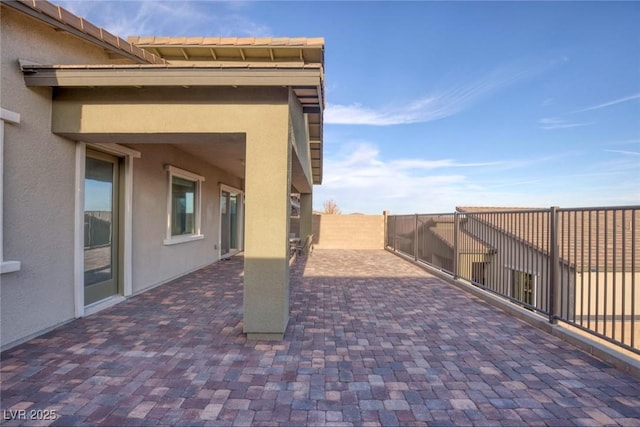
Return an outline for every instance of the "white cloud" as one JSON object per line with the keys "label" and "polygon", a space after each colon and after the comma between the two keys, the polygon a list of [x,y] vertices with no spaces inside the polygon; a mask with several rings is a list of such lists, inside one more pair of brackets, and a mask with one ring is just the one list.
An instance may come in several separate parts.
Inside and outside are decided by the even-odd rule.
{"label": "white cloud", "polygon": [[[556,153],[548,156],[491,161],[465,162],[454,159],[404,158],[384,158],[375,144],[360,141],[356,143],[346,143],[342,151],[333,155],[326,154],[324,161],[324,183],[314,188],[314,204],[320,209],[324,200],[334,199],[344,213],[358,213],[378,214],[385,210],[395,213],[435,213],[450,212],[457,206],[512,206],[545,207],[556,205],[566,207],[611,204],[638,203],[637,178],[633,178],[638,167],[636,157],[624,156],[619,160],[612,160],[586,165],[587,158],[576,152]],[[554,168],[554,164],[566,164],[568,158],[573,164],[563,168]]]}
{"label": "white cloud", "polygon": [[623,150],[615,150],[607,149],[603,151],[614,153],[626,155],[635,156],[640,156],[640,152],[631,151]]}
{"label": "white cloud", "polygon": [[640,139],[625,139],[627,140],[624,140],[613,142],[609,145],[633,145],[640,144]]}
{"label": "white cloud", "polygon": [[540,127],[545,130],[563,129],[568,128],[580,127],[590,125],[595,122],[571,122],[563,119],[553,118],[543,118],[539,120]]}
{"label": "white cloud", "polygon": [[407,159],[405,160],[395,160],[390,163],[392,167],[403,170],[412,169],[416,169],[431,170],[441,168],[469,168],[504,165],[506,162],[490,162],[468,163],[459,163],[452,159],[431,160]]}
{"label": "white cloud", "polygon": [[[451,159],[383,159],[377,147],[371,143],[360,142],[353,144],[348,144],[342,152],[330,157],[324,157],[324,183],[314,189],[314,199],[317,206],[321,206],[323,200],[334,199],[345,213],[359,212],[364,213],[381,213],[384,209],[395,213],[426,212],[445,212],[453,210],[456,205],[469,204],[484,205],[488,204],[511,205],[517,200],[513,193],[519,194],[522,199],[523,185],[536,182],[530,179],[500,179],[496,177],[509,168],[523,167],[537,160],[516,160],[466,163]],[[479,170],[492,172],[493,181],[482,181],[474,178],[473,172]]]}
{"label": "white cloud", "polygon": [[583,112],[595,110],[604,108],[631,101],[638,99],[640,99],[640,93],[636,93],[631,95],[613,100],[575,111],[576,112]]}
{"label": "white cloud", "polygon": [[367,125],[382,126],[428,122],[445,118],[456,114],[468,108],[484,97],[546,70],[556,63],[552,63],[544,66],[514,66],[497,69],[482,78],[472,82],[455,86],[445,90],[437,90],[430,94],[411,100],[400,106],[367,107],[359,103],[354,103],[347,105],[327,103],[324,118],[325,123],[334,124]]}
{"label": "white cloud", "polygon": [[269,27],[249,20],[239,9],[245,8],[246,2],[198,2],[143,0],[133,1],[89,1],[59,0],[59,4],[73,13],[83,17],[117,35],[124,38],[131,35],[148,36],[152,35],[159,36],[267,36],[272,33]]}

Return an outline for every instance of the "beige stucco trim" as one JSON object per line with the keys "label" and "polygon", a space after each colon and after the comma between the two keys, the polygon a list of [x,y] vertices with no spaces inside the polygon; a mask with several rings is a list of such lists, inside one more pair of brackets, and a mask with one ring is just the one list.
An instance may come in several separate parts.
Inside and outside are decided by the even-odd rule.
{"label": "beige stucco trim", "polygon": [[21,269],[21,265],[20,261],[4,261],[4,254],[3,225],[3,209],[4,189],[3,185],[4,167],[4,130],[5,122],[7,123],[16,125],[20,123],[20,114],[0,107],[0,274],[15,272],[19,271]]}
{"label": "beige stucco trim", "polygon": [[133,158],[140,158],[142,154],[138,151],[122,145],[113,143],[89,143],[91,147],[103,152],[114,155],[118,157],[129,156]]}
{"label": "beige stucco trim", "polygon": [[0,120],[12,124],[19,124],[21,119],[20,114],[3,108],[0,108]]}

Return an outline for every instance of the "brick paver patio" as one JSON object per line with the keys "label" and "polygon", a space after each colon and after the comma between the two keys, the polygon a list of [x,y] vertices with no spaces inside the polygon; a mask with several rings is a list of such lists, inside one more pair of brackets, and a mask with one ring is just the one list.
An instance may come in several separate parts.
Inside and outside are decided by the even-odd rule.
{"label": "brick paver patio", "polygon": [[[8,420],[25,409],[25,416],[55,414],[54,425],[529,425],[640,425],[640,380],[615,369],[585,353],[498,310],[385,251],[316,251],[311,257],[299,259],[292,269],[291,319],[283,342],[247,341],[242,332],[242,258],[220,262],[90,317],[80,319],[2,354],[1,406],[4,425],[29,424],[23,420]],[[53,422],[41,420],[34,424],[45,425]]]}

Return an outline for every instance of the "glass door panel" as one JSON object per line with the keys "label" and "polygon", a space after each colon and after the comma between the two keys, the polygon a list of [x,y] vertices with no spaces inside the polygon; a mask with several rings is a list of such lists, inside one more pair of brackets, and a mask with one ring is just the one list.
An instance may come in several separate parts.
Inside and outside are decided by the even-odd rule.
{"label": "glass door panel", "polygon": [[238,197],[235,193],[230,196],[230,203],[229,207],[230,215],[229,223],[230,243],[230,249],[239,249],[238,240]]}
{"label": "glass door panel", "polygon": [[231,216],[230,213],[230,193],[222,190],[221,199],[221,255],[225,255],[229,253],[231,248],[230,221]]}
{"label": "glass door panel", "polygon": [[86,160],[84,192],[85,197],[84,216],[84,272],[85,306],[118,293],[118,276],[117,272],[118,246],[118,158],[88,150]]}

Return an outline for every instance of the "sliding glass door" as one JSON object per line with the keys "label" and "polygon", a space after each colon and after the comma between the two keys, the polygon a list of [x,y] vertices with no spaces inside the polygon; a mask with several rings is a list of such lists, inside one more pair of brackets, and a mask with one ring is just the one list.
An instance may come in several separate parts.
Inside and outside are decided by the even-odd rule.
{"label": "sliding glass door", "polygon": [[225,187],[221,191],[220,207],[221,211],[221,224],[220,237],[221,255],[226,256],[242,250],[242,193]]}

